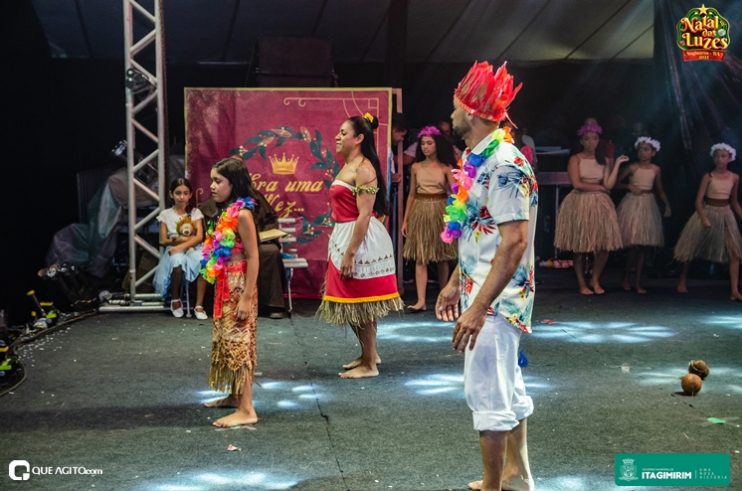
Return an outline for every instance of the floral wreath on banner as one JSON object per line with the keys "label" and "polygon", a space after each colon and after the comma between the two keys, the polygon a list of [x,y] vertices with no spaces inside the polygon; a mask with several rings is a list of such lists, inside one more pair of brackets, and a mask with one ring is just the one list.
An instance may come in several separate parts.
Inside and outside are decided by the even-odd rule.
{"label": "floral wreath on banner", "polygon": [[[321,131],[315,130],[314,138],[307,128],[302,127],[297,131],[287,126],[282,126],[275,128],[262,130],[256,135],[246,140],[244,144],[232,149],[229,153],[239,156],[246,162],[257,153],[267,162],[267,149],[272,146],[276,148],[281,146],[288,141],[299,141],[307,143],[311,154],[318,160],[312,164],[311,169],[324,170],[323,184],[329,189],[332,182],[332,178],[339,170],[339,164],[332,154],[324,145]],[[329,211],[318,216],[310,224],[303,214],[302,234],[297,239],[298,244],[310,242],[322,232],[317,227],[331,226],[331,215]]]}

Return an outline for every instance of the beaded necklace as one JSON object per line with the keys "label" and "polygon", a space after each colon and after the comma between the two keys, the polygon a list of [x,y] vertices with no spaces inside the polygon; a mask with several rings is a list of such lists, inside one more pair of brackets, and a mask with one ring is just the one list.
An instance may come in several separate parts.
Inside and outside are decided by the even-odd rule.
{"label": "beaded necklace", "polygon": [[236,242],[239,212],[243,209],[255,210],[255,199],[248,197],[237,199],[222,212],[216,222],[212,221],[208,226],[206,238],[204,243],[201,264],[202,268],[200,272],[209,283],[214,283],[230,259],[236,247]]}
{"label": "beaded necklace", "polygon": [[448,203],[443,218],[446,225],[440,236],[444,242],[451,243],[462,235],[463,226],[467,218],[467,204],[469,192],[473,184],[479,167],[491,156],[502,141],[512,144],[513,140],[509,127],[496,129],[492,134],[492,140],[480,154],[469,152],[464,161],[459,160],[458,169],[451,171],[455,181],[452,186],[452,192],[448,199]]}

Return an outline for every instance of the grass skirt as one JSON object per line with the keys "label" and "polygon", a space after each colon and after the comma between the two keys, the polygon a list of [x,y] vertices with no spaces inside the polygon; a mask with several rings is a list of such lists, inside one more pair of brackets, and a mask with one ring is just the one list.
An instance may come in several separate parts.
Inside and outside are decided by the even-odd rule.
{"label": "grass skirt", "polygon": [[376,218],[371,218],[365,238],[354,256],[353,278],[343,279],[340,275],[342,258],[352,237],[355,222],[342,222],[335,225],[329,241],[328,250],[329,259],[322,302],[316,314],[319,319],[325,322],[339,325],[350,324],[354,326],[366,325],[395,311],[401,311],[404,305],[398,293],[395,269],[395,261],[391,239],[385,228]]}
{"label": "grass skirt", "polygon": [[436,196],[431,198],[425,197],[416,197],[413,202],[408,220],[407,234],[405,240],[403,251],[403,258],[426,264],[453,260],[457,258],[457,247],[455,243],[447,244],[441,240],[440,235],[444,227],[443,216],[447,202],[446,196],[440,197]]}
{"label": "grass skirt", "polygon": [[621,232],[619,226],[615,208],[608,194],[601,192],[584,192],[577,190],[572,190],[564,199],[560,207],[556,223],[554,244],[558,249],[580,253],[617,250],[622,248]]}
{"label": "grass skirt", "polygon": [[251,308],[246,319],[240,321],[236,319],[236,313],[240,298],[244,290],[246,272],[242,270],[232,270],[226,272],[224,276],[218,278],[217,282],[226,281],[228,285],[217,285],[216,288],[228,287],[228,295],[223,298],[221,316],[213,320],[211,363],[208,382],[210,387],[218,391],[229,392],[235,395],[241,394],[246,380],[252,376],[257,360],[256,353],[257,315],[258,297],[256,287],[252,293]]}
{"label": "grass skirt", "polygon": [[674,250],[674,258],[681,262],[688,262],[694,259],[702,259],[717,263],[728,263],[731,254],[737,257],[742,257],[742,238],[732,210],[729,206],[718,207],[716,206],[704,205],[705,212],[711,224],[710,228],[705,228],[697,211],[691,216],[682,231]]}
{"label": "grass skirt", "polygon": [[653,193],[644,193],[638,194],[628,193],[622,200],[617,208],[617,214],[624,247],[637,246],[649,246],[660,247],[664,245],[664,239],[661,214]]}

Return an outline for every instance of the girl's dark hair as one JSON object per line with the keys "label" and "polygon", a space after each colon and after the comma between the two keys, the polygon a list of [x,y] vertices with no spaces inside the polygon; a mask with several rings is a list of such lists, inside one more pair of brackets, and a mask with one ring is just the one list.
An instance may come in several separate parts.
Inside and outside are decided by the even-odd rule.
{"label": "girl's dark hair", "polygon": [[[373,210],[376,212],[377,216],[388,215],[388,206],[386,196],[386,183],[383,175],[381,171],[380,161],[376,151],[374,136],[374,131],[378,126],[378,117],[372,116],[368,119],[362,116],[354,116],[348,119],[353,128],[355,135],[363,135],[364,137],[361,143],[361,152],[365,158],[369,160],[375,170],[378,190],[376,194]],[[367,183],[359,183],[362,185]]]}
{"label": "girl's dark hair", "polygon": [[243,161],[237,157],[229,157],[214,164],[213,169],[219,174],[226,178],[232,186],[232,192],[227,201],[220,206],[223,207],[239,198],[246,197],[250,197],[254,199],[256,203],[256,207],[260,205],[261,201],[257,192],[254,188],[249,174]]}
{"label": "girl's dark hair", "polygon": [[[453,146],[446,138],[441,135],[428,135],[434,139],[436,146],[436,156],[439,161],[449,166],[456,166],[456,160],[454,155]],[[422,151],[422,147],[421,143],[423,136],[417,139],[417,146],[415,159],[416,163],[422,161],[426,158]]]}
{"label": "girl's dark hair", "polygon": [[[599,142],[597,148],[596,146],[595,155],[596,161],[601,165],[606,165],[606,160],[605,153],[604,149],[600,145],[601,140],[599,137]],[[583,145],[578,141],[570,155],[573,155],[579,153],[584,150]]]}
{"label": "girl's dark hair", "polygon": [[[174,193],[175,189],[181,186],[186,186],[193,195],[193,188],[191,183],[188,179],[184,178],[177,178],[172,180],[169,187],[169,194]],[[191,202],[193,196],[192,195],[186,207],[186,211],[190,212],[193,206]]]}

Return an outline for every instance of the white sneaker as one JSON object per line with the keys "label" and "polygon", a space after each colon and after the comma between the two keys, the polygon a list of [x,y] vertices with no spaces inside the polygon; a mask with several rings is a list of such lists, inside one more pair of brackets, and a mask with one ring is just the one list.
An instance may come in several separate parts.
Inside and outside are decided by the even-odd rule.
{"label": "white sneaker", "polygon": [[207,320],[208,316],[203,307],[199,305],[194,308],[194,314],[197,320]]}
{"label": "white sneaker", "polygon": [[[173,300],[170,304],[170,310],[173,316],[177,318],[181,318],[184,316],[184,312],[182,304],[182,302],[178,300]],[[180,304],[179,308],[174,308],[174,305],[176,302]]]}

